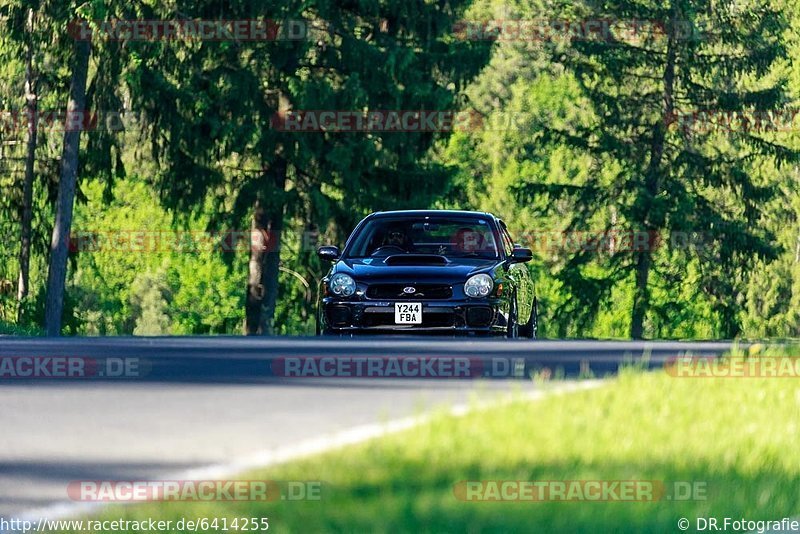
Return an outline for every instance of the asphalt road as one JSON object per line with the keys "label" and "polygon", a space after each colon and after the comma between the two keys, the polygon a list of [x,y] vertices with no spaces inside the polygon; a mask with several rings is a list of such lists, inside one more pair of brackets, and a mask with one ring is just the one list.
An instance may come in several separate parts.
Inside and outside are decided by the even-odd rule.
{"label": "asphalt road", "polygon": [[[465,402],[473,398],[491,400],[512,391],[532,392],[537,386],[525,376],[543,367],[569,376],[589,371],[598,376],[614,372],[625,360],[656,368],[677,355],[716,356],[730,347],[729,343],[555,341],[400,338],[327,339],[311,338],[246,338],[242,337],[27,339],[0,336],[0,516],[11,517],[69,502],[65,487],[73,480],[134,480],[155,478],[282,451],[321,436],[430,411],[433,407]],[[324,357],[389,361],[425,357],[436,362],[463,359],[470,368],[469,379],[423,378],[285,377],[289,358],[319,361]],[[80,359],[82,375],[52,377],[59,372],[58,358]],[[125,371],[126,362],[136,364]]]}

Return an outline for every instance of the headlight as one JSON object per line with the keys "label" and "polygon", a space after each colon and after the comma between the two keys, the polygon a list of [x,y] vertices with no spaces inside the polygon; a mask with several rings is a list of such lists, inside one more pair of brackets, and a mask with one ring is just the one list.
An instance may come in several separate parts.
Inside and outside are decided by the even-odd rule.
{"label": "headlight", "polygon": [[331,277],[328,283],[331,292],[336,295],[346,297],[350,296],[355,292],[356,286],[355,282],[352,277],[342,272]]}
{"label": "headlight", "polygon": [[465,293],[470,297],[487,297],[493,288],[493,282],[492,277],[486,274],[477,274],[468,279],[464,286]]}

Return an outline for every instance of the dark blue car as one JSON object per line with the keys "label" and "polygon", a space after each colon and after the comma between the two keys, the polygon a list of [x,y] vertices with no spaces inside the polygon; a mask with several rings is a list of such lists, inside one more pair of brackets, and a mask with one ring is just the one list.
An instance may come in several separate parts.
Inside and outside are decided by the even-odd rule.
{"label": "dark blue car", "polygon": [[503,221],[488,213],[462,211],[422,210],[382,212],[371,214],[360,222],[349,237],[342,251],[332,245],[318,248],[319,257],[333,262],[333,266],[321,282],[317,329],[320,334],[346,334],[366,332],[501,334],[510,337],[537,337],[537,310],[534,284],[524,263],[532,258],[531,250],[515,246]]}

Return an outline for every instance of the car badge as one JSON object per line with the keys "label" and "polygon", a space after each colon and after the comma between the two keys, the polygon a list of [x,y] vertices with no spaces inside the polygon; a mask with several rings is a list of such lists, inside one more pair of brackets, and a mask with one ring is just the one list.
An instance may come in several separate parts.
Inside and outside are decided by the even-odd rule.
{"label": "car badge", "polygon": [[416,292],[416,289],[413,287],[405,287],[402,291],[406,294],[412,294]]}
{"label": "car badge", "polygon": [[368,265],[372,263],[373,260],[370,258],[363,260],[363,263]]}

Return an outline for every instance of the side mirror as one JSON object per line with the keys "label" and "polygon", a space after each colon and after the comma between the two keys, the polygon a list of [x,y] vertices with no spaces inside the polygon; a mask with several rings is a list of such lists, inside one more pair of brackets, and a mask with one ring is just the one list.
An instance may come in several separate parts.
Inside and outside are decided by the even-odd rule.
{"label": "side mirror", "polygon": [[515,248],[512,252],[511,258],[512,262],[517,263],[522,263],[530,261],[533,258],[531,249],[525,248]]}
{"label": "side mirror", "polygon": [[334,261],[339,258],[340,252],[337,246],[322,246],[317,249],[317,253],[318,257],[324,260],[329,261]]}

